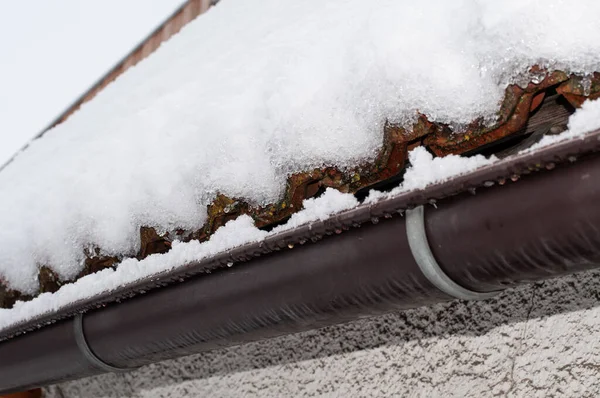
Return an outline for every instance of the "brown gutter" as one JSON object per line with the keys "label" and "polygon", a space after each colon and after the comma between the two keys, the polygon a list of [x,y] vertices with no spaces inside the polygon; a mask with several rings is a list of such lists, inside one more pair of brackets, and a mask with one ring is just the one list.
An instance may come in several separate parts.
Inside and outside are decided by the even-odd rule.
{"label": "brown gutter", "polygon": [[[454,298],[440,291],[426,276],[414,258],[405,220],[398,212],[434,201],[436,206],[426,206],[424,224],[430,248],[442,271],[459,287],[476,292],[493,292],[523,283],[597,267],[600,256],[600,206],[600,154],[600,131],[585,138],[551,146],[535,153],[516,156],[446,183],[354,209],[326,220],[271,237],[264,243],[245,246],[226,254],[139,282],[119,292],[119,297],[149,289],[147,293],[104,308],[87,312],[83,317],[71,317],[0,343],[0,392],[20,390],[102,373],[111,368],[125,370],[162,360],[343,322],[367,316],[449,300]],[[97,301],[80,302],[44,321],[51,322],[61,316],[115,300],[117,296],[108,294]],[[8,332],[17,333],[37,325],[27,324]],[[150,288],[157,285],[171,284],[164,288]],[[231,262],[237,263],[229,269],[226,264]]]}

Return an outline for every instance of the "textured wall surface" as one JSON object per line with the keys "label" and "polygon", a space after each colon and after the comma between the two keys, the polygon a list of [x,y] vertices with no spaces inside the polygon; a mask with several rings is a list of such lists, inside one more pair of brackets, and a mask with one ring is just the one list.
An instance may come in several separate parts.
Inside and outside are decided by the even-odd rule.
{"label": "textured wall surface", "polygon": [[491,396],[528,397],[564,396],[583,397],[600,396],[600,300],[600,272],[581,274],[512,290],[486,302],[456,302],[359,321],[344,325],[179,359],[145,367],[133,373],[95,377],[50,387],[46,391],[48,397],[170,397],[193,396],[220,397],[255,396],[266,397],[309,396],[353,396],[487,397]]}

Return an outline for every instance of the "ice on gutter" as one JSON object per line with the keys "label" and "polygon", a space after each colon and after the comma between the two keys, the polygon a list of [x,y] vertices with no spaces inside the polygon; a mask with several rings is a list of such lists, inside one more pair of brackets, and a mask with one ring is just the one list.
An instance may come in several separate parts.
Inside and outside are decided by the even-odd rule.
{"label": "ice on gutter", "polygon": [[[115,269],[107,269],[84,277],[70,284],[65,285],[54,294],[45,293],[27,302],[17,302],[12,309],[0,309],[0,330],[47,313],[52,313],[75,301],[93,297],[103,292],[116,290],[123,286],[143,278],[210,257],[246,244],[261,241],[269,236],[319,220],[324,220],[334,215],[361,205],[353,195],[341,193],[328,188],[322,196],[304,201],[304,209],[294,214],[287,223],[268,232],[257,229],[249,216],[241,216],[218,229],[209,241],[201,243],[194,241],[184,243],[174,242],[171,251],[165,254],[154,254],[142,260],[132,259],[125,260]],[[443,158],[434,158],[421,147],[410,152],[411,166],[406,172],[404,183],[387,194],[373,191],[362,205],[367,205],[383,198],[390,198],[408,192],[425,188],[494,164],[502,160],[496,158],[448,156]],[[600,100],[588,102],[570,118],[568,130],[550,140],[538,144],[538,148],[548,145],[560,140],[576,139],[585,135],[585,133],[600,128]]]}

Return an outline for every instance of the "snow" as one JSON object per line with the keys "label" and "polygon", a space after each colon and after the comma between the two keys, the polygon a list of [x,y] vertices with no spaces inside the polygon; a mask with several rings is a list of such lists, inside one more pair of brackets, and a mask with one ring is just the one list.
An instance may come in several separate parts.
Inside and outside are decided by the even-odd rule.
{"label": "snow", "polygon": [[[468,157],[453,155],[435,158],[423,147],[418,147],[409,152],[409,166],[406,170],[402,184],[388,192],[383,192],[375,190],[370,191],[364,203],[374,203],[383,199],[391,198],[412,191],[421,190],[433,185],[464,175],[484,167],[496,164],[501,160],[494,156],[486,157],[479,155]],[[557,135],[546,135],[537,143],[519,152],[521,154],[538,150],[549,145],[568,140],[584,138],[587,133],[600,129],[600,100],[588,100],[569,118],[567,130]]]}
{"label": "snow", "polygon": [[[409,152],[410,165],[407,169],[402,184],[389,192],[372,191],[362,204],[351,194],[343,193],[328,187],[320,197],[303,200],[303,209],[293,214],[287,222],[269,232],[260,230],[254,226],[254,220],[245,214],[227,223],[213,234],[208,241],[201,243],[197,241],[184,242],[174,241],[171,250],[164,254],[154,254],[142,260],[131,258],[124,260],[114,269],[106,269],[79,279],[73,283],[64,285],[55,293],[44,293],[27,302],[18,301],[12,309],[0,309],[0,330],[4,329],[44,314],[54,312],[71,303],[96,296],[104,292],[112,291],[146,277],[159,274],[166,271],[208,258],[246,244],[262,242],[267,237],[319,220],[323,221],[332,216],[362,205],[368,205],[385,198],[391,198],[411,191],[423,189],[435,184],[442,183],[456,177],[502,161],[493,156],[487,158],[479,155],[468,158],[454,155],[450,155],[442,158],[434,158],[424,147],[418,147]],[[582,137],[587,133],[599,128],[600,100],[585,102],[581,109],[577,110],[569,119],[569,130],[553,137],[553,142]]]}
{"label": "snow", "polygon": [[142,260],[132,258],[124,260],[116,269],[109,268],[79,279],[73,283],[64,285],[56,293],[43,293],[28,302],[18,301],[12,309],[0,309],[0,330],[43,314],[56,311],[65,306],[78,300],[90,298],[107,291],[112,291],[146,276],[150,276],[201,260],[246,244],[260,242],[267,237],[312,221],[323,220],[333,214],[356,207],[358,203],[354,196],[329,188],[319,198],[304,200],[304,209],[293,215],[287,223],[268,232],[260,230],[254,226],[254,221],[246,214],[228,222],[214,233],[208,241],[201,243],[197,241],[183,242],[174,241],[171,250],[164,254],[154,254]]}
{"label": "snow", "polygon": [[569,118],[567,131],[566,131],[561,134],[552,136],[552,135],[545,136],[537,143],[526,150],[527,151],[533,151],[552,144],[570,139],[579,138],[583,137],[585,133],[600,129],[600,100],[588,100],[583,103],[582,107]]}
{"label": "snow", "polygon": [[570,133],[569,137],[580,136],[585,133],[595,130],[600,129],[600,100],[593,100],[584,102],[580,110],[570,117],[568,124],[568,129]]}
{"label": "snow", "polygon": [[499,160],[494,156],[487,158],[481,155],[477,155],[472,157],[463,157],[456,155],[451,155],[436,158],[423,147],[418,147],[409,152],[409,160],[410,164],[405,173],[402,184],[388,192],[383,192],[372,190],[369,192],[369,196],[365,199],[366,203],[372,203],[387,198],[393,197],[406,192],[420,190],[436,183],[443,182],[460,175],[466,174],[484,166],[492,164]]}
{"label": "snow", "polygon": [[342,193],[332,188],[327,188],[323,195],[316,198],[307,199],[303,201],[303,208],[301,211],[294,213],[286,223],[273,229],[272,232],[277,233],[292,229],[308,223],[312,221],[325,220],[333,214],[339,213],[344,210],[351,209],[359,205],[358,200],[351,194]]}
{"label": "snow", "polygon": [[231,248],[245,244],[259,241],[265,237],[267,233],[254,227],[253,219],[245,215],[231,221],[216,231],[210,240],[202,243],[195,241],[185,243],[173,242],[172,248],[168,253],[152,255],[141,261],[134,258],[126,259],[115,269],[106,269],[79,279],[73,283],[64,285],[55,293],[43,293],[32,300],[27,302],[17,302],[11,310],[0,309],[0,330],[13,324],[30,319],[37,315],[55,311],[68,304],[81,299],[85,299],[106,291],[111,291],[123,285],[133,282],[146,275],[150,275],[171,269],[175,266],[188,264],[193,261],[200,260],[219,253],[225,248]]}
{"label": "snow", "polygon": [[34,136],[39,133],[97,80],[102,76],[169,15],[181,5],[182,0],[106,0],[95,2],[83,2],[79,0],[27,1],[0,1],[0,52],[2,59],[0,66],[0,85],[2,92],[0,99],[0,167],[6,162]]}
{"label": "snow", "polygon": [[[508,82],[528,80],[527,69],[534,64],[585,74],[600,69],[600,25],[596,21],[600,6],[596,0],[579,0],[566,5],[560,0],[458,1],[389,1],[340,0],[299,2],[272,0],[249,2],[224,0],[165,44],[155,54],[128,71],[73,116],[36,141],[0,174],[0,277],[12,287],[27,293],[36,292],[38,266],[49,265],[65,280],[74,277],[82,267],[84,248],[99,247],[108,255],[134,255],[139,245],[139,226],[152,226],[162,230],[200,228],[206,219],[206,207],[218,192],[257,204],[275,202],[282,194],[288,174],[326,165],[349,167],[373,158],[380,147],[385,119],[408,124],[419,111],[436,121],[463,124],[481,116],[491,121]],[[73,299],[76,295],[111,288],[160,269],[263,236],[249,227],[244,217],[224,229],[202,249],[197,243],[175,245],[169,254],[148,258],[148,264],[126,259],[117,271],[108,270],[62,289],[54,296]],[[446,172],[447,165],[419,150],[410,156],[415,163],[430,164],[427,174],[411,176],[414,189],[463,169]],[[18,304],[13,316],[29,304]],[[298,214],[292,222],[306,222]],[[341,207],[354,205],[344,199]]]}
{"label": "snow", "polygon": [[498,159],[493,156],[489,158],[479,155],[471,157],[463,157],[455,155],[451,155],[441,158],[435,158],[421,146],[412,150],[409,154],[409,161],[411,165],[406,171],[402,187],[403,191],[409,191],[421,189],[436,182],[442,182],[458,175],[467,173],[483,166],[494,163]]}

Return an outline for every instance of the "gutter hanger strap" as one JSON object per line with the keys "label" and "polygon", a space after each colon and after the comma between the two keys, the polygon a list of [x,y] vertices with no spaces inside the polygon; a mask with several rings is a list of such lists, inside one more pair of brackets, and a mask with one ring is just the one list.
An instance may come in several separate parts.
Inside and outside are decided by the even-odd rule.
{"label": "gutter hanger strap", "polygon": [[424,210],[423,206],[419,206],[406,211],[406,230],[409,246],[414,258],[420,269],[428,280],[441,291],[455,298],[465,300],[481,300],[491,298],[500,292],[488,292],[484,293],[472,291],[461,286],[452,280],[441,268],[434,257],[428,242],[424,221]]}
{"label": "gutter hanger strap", "polygon": [[83,314],[79,313],[73,318],[75,338],[77,345],[80,351],[92,365],[106,372],[119,373],[128,372],[136,368],[121,368],[110,365],[103,361],[92,352],[86,340],[83,329]]}

